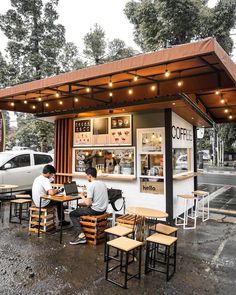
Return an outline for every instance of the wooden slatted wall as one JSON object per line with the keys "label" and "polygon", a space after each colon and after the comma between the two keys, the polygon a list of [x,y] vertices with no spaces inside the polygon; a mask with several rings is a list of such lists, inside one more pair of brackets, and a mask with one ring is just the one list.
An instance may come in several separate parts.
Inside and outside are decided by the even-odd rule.
{"label": "wooden slatted wall", "polygon": [[72,180],[72,156],[73,134],[73,119],[58,119],[55,123],[55,140],[54,151],[55,159],[54,157],[55,167],[57,172],[55,180],[55,183],[63,183],[68,182]]}

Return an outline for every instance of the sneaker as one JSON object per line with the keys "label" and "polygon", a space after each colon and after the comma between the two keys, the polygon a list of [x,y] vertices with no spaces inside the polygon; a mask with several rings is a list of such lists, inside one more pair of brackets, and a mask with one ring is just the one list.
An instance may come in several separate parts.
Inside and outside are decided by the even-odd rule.
{"label": "sneaker", "polygon": [[[65,220],[62,221],[62,226],[69,226],[70,224],[70,222]],[[59,226],[61,226],[61,222],[59,222]]]}
{"label": "sneaker", "polygon": [[76,237],[75,238],[75,239],[71,241],[70,242],[71,245],[83,244],[87,243],[87,241],[86,237],[79,238],[81,237],[78,236]]}

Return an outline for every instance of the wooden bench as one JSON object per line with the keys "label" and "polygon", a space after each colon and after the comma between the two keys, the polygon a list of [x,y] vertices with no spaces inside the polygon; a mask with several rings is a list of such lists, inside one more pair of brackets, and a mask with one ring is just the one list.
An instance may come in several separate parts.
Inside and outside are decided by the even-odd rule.
{"label": "wooden bench", "polygon": [[105,214],[94,216],[81,216],[80,219],[80,223],[82,227],[82,229],[87,239],[87,243],[91,244],[96,245],[99,243],[104,241],[105,234],[104,231],[107,228],[108,224],[108,217],[111,215],[107,213],[103,213]]}
{"label": "wooden bench", "polygon": [[[40,232],[47,232],[52,230],[55,229],[55,207],[53,206],[45,208],[41,208]],[[39,208],[33,206],[29,208],[30,213],[29,222],[29,232],[38,233],[39,217]]]}

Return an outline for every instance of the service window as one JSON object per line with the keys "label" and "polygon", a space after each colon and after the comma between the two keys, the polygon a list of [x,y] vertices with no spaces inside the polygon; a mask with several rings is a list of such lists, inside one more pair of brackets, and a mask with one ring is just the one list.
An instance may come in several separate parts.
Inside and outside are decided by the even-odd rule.
{"label": "service window", "polygon": [[46,164],[47,164],[53,161],[51,156],[47,155],[39,154],[34,154],[34,161],[35,165]]}
{"label": "service window", "polygon": [[173,163],[173,175],[178,174],[180,173],[192,171],[191,154],[192,153],[191,149],[187,148],[176,148],[174,149],[173,150],[173,155],[172,159]]}
{"label": "service window", "polygon": [[28,154],[22,154],[24,155],[20,155],[15,157],[6,163],[12,164],[11,165],[12,170],[14,168],[18,168],[23,167],[30,166],[30,155]]}

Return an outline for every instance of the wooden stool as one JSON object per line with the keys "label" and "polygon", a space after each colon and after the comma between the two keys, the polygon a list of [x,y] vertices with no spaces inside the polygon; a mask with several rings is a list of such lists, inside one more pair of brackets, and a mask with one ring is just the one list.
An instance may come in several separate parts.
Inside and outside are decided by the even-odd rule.
{"label": "wooden stool", "polygon": [[[105,279],[110,282],[114,284],[123,288],[127,289],[127,281],[131,279],[132,278],[136,278],[140,279],[141,277],[141,258],[142,242],[130,239],[126,237],[120,237],[111,241],[107,242],[107,255],[106,264]],[[136,274],[132,274],[128,273],[129,257],[131,253],[132,251],[136,249],[140,252],[137,259],[138,263],[138,271]],[[118,268],[119,268],[120,273],[124,273],[124,284],[121,284],[113,280],[108,278],[108,274],[113,271]],[[110,246],[116,249],[120,252],[120,257],[118,258],[109,255],[110,250]],[[115,266],[114,266],[109,269],[109,262],[110,260],[114,260],[119,262],[120,263]],[[124,265],[123,263],[123,259],[124,253],[126,254],[125,261]],[[125,268],[125,270],[122,269]],[[134,261],[133,259],[132,262]]]}
{"label": "wooden stool", "polygon": [[[197,218],[198,202],[197,198],[196,198],[191,194],[181,194],[176,196],[183,199],[184,201],[184,217],[178,216],[175,221],[175,225],[180,226],[178,225],[183,225],[183,228],[186,229],[195,229],[196,227]],[[191,211],[191,215],[189,215],[188,210],[189,210],[188,206],[188,202],[191,201],[192,203]],[[192,226],[187,226],[188,224],[188,219],[192,219],[194,221],[194,225]],[[178,221],[179,219],[183,221],[180,224]]]}
{"label": "wooden stool", "polygon": [[[174,237],[156,233],[147,238],[146,252],[145,267],[145,274],[146,274],[152,270],[166,274],[166,280],[169,281],[170,279],[174,274],[176,270],[176,264],[177,242],[177,237]],[[166,248],[164,252],[160,252],[159,249],[159,245],[161,245],[165,247]],[[163,270],[163,268],[158,268],[159,264],[165,265],[167,270]],[[170,250],[173,245],[173,252],[174,253],[170,254]],[[170,274],[170,266],[173,266],[173,270]],[[170,259],[173,259],[173,263],[170,263]]]}
{"label": "wooden stool", "polygon": [[24,194],[26,195],[15,195],[15,198],[18,199],[31,199],[31,196],[28,194]]}
{"label": "wooden stool", "polygon": [[103,241],[105,236],[104,231],[107,227],[108,221],[108,217],[111,215],[107,213],[104,214],[95,216],[81,216],[80,219],[80,223],[82,227],[82,229],[86,237],[87,241],[87,243],[95,245]]}
{"label": "wooden stool", "polygon": [[[22,220],[22,216],[23,212],[27,212],[27,216],[29,216],[29,210],[28,212],[29,206],[30,206],[32,201],[31,200],[23,199],[15,199],[10,201],[10,207],[9,222],[12,223],[20,223],[21,225]],[[13,221],[12,222],[12,217],[16,217],[19,218],[19,222]],[[14,204],[15,207],[14,214],[13,216],[12,208],[13,210],[12,206]],[[24,205],[26,205],[26,208],[24,208]],[[18,207],[19,205],[19,209]]]}
{"label": "wooden stool", "polygon": [[166,235],[170,235],[174,234],[175,237],[177,237],[177,234],[178,228],[167,225],[165,224],[159,223],[150,228],[150,232],[155,232],[160,233]]}
{"label": "wooden stool", "polygon": [[[53,230],[55,227],[55,211],[56,211],[54,206],[52,206],[45,208],[41,208],[40,225],[40,232],[47,232]],[[39,217],[39,208],[33,206],[29,208],[30,213],[29,228],[29,232],[31,232],[38,233]]]}
{"label": "wooden stool", "polygon": [[[209,192],[205,191],[198,190],[194,191],[193,190],[193,195],[197,198],[198,202],[197,214],[199,217],[199,212],[202,218],[203,223],[204,222],[209,219]],[[206,198],[207,200],[206,214],[205,213],[205,202]],[[205,219],[205,214],[206,216],[206,218]]]}
{"label": "wooden stool", "polygon": [[134,238],[134,231],[132,229],[126,228],[127,227],[117,225],[117,226],[112,227],[107,229],[105,229],[105,236],[104,253],[104,261],[106,261],[107,257],[107,242],[112,239],[110,238],[114,236],[117,238],[118,237],[127,236],[132,234],[132,238]]}

